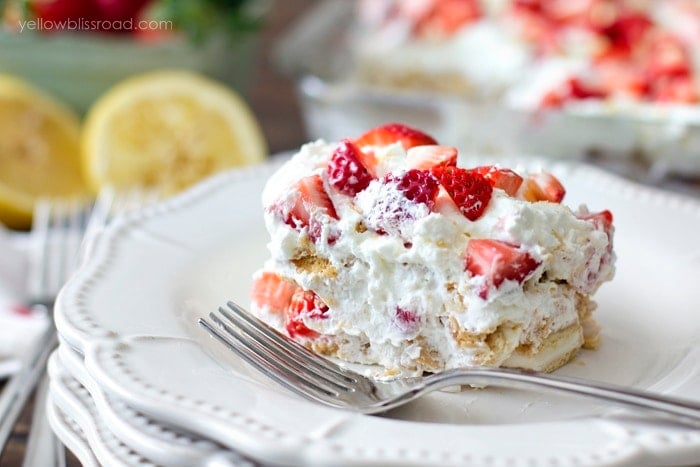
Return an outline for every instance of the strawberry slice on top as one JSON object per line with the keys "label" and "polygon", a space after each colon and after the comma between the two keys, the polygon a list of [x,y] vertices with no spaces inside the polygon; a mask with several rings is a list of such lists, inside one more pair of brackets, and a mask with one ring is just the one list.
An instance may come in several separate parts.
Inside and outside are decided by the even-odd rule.
{"label": "strawberry slice on top", "polygon": [[491,286],[498,288],[504,281],[509,280],[515,281],[521,284],[536,270],[540,263],[527,252],[520,250],[518,246],[505,242],[493,239],[471,239],[468,243],[466,251],[466,269],[474,276],[484,276],[486,280],[483,287],[478,290],[478,296],[484,300],[488,298],[489,290]]}
{"label": "strawberry slice on top", "polygon": [[398,188],[404,195],[408,199],[416,203],[421,203],[426,205],[430,208],[432,208],[439,190],[438,182],[435,178],[429,171],[414,169],[410,169],[401,175],[397,176],[391,174],[385,177],[385,183],[395,182]]}
{"label": "strawberry slice on top", "polygon": [[456,148],[447,146],[431,145],[424,145],[422,146],[415,146],[408,149],[406,155],[406,160],[408,168],[419,169],[423,170],[430,169],[440,166],[456,166],[458,153]]}
{"label": "strawberry slice on top", "polygon": [[547,172],[529,174],[523,185],[521,192],[523,199],[534,202],[541,201],[560,203],[563,199],[566,193],[565,189],[561,182],[552,174]]}
{"label": "strawberry slice on top", "polygon": [[431,35],[436,34],[448,36],[453,34],[465,25],[470,23],[480,18],[482,14],[480,2],[476,0],[434,0],[430,9],[418,21],[416,25],[416,32],[420,35]]}
{"label": "strawberry slice on top", "polygon": [[429,145],[438,145],[437,141],[432,137],[416,129],[400,123],[392,123],[376,127],[364,133],[354,141],[360,148],[367,146],[385,146],[397,143],[401,143],[405,150],[416,146]]}
{"label": "strawberry slice on top", "polygon": [[509,196],[515,196],[523,182],[523,178],[513,170],[492,165],[484,165],[469,170],[483,177],[489,181],[494,188],[498,188],[504,190]]}
{"label": "strawberry slice on top", "polygon": [[301,179],[291,187],[292,196],[276,203],[271,210],[279,215],[286,224],[295,229],[300,230],[308,227],[309,236],[315,241],[320,235],[320,226],[316,218],[320,215],[327,215],[338,220],[338,215],[332,202],[325,189],[323,181],[320,175],[316,174]]}
{"label": "strawberry slice on top", "polygon": [[374,177],[370,173],[362,162],[363,157],[362,152],[352,141],[346,139],[342,141],[334,151],[327,165],[329,184],[339,192],[350,196],[354,196],[367,187]]}
{"label": "strawberry slice on top", "polygon": [[466,218],[472,221],[475,221],[480,218],[486,209],[492,196],[493,189],[491,183],[482,176],[459,167],[448,167],[440,166],[431,170],[432,175],[440,182],[455,204]]}

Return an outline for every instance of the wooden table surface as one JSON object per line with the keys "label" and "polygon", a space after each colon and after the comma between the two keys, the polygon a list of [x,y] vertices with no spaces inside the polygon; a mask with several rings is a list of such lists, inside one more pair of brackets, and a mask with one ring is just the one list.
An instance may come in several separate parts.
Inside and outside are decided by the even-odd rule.
{"label": "wooden table surface", "polygon": [[[306,137],[295,93],[293,80],[277,72],[271,62],[270,52],[272,46],[279,35],[293,20],[312,4],[314,0],[275,0],[273,8],[264,28],[261,40],[259,52],[255,63],[249,90],[246,97],[261,125],[271,154],[295,148],[306,141]],[[30,427],[32,408],[31,403],[25,410],[15,429],[7,447],[0,460],[0,467],[21,466],[24,456]],[[80,465],[79,461],[68,452],[67,465],[71,467]]]}

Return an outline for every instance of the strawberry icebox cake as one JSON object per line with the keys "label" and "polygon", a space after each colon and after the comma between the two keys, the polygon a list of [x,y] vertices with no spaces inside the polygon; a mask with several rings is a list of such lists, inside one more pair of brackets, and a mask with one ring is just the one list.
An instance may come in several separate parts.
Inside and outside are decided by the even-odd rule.
{"label": "strawberry icebox cake", "polygon": [[527,109],[558,107],[604,101],[608,107],[639,109],[641,105],[686,108],[700,102],[700,3],[696,0],[364,0],[357,3],[356,31],[351,42],[358,76],[361,81],[383,86],[450,92],[472,97],[500,98],[511,107]]}
{"label": "strawberry icebox cake", "polygon": [[332,143],[320,140],[306,144],[268,180],[262,196],[271,257],[254,276],[251,297],[252,312],[277,329],[316,352],[350,362],[378,365],[380,377],[402,377],[460,367],[499,366],[550,372],[571,360],[581,348],[597,348],[600,330],[591,314],[596,306],[591,297],[602,283],[614,277],[613,216],[609,211],[591,212],[583,205],[573,210],[562,203],[566,190],[553,174],[541,171],[529,173],[495,165],[459,167],[457,149],[440,145],[430,136],[401,124],[388,124],[370,130],[360,136]]}

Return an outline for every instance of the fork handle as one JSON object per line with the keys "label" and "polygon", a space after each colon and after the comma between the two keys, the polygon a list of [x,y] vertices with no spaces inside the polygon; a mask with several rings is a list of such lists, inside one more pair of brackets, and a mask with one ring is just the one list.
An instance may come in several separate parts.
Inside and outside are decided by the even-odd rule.
{"label": "fork handle", "polygon": [[611,403],[636,409],[642,409],[660,414],[682,423],[700,427],[700,403],[698,402],[601,382],[595,382],[578,378],[535,373],[522,370],[495,368],[477,368],[466,370],[451,370],[426,378],[421,393],[431,385],[434,391],[435,386],[444,387],[456,385],[504,385],[526,389],[538,389],[543,388],[573,394],[582,395]]}
{"label": "fork handle", "polygon": [[48,328],[33,345],[27,355],[19,372],[14,375],[7,384],[0,395],[0,455],[4,450],[15,424],[32,391],[36,386],[39,379],[43,374],[45,366],[50,354],[57,345],[57,334],[53,323],[49,323]]}

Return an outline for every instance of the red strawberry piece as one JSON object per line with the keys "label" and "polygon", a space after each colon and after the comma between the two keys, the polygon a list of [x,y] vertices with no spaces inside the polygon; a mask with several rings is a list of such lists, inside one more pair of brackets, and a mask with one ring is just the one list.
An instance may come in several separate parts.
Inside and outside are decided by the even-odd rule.
{"label": "red strawberry piece", "polygon": [[588,83],[583,82],[580,78],[571,78],[567,84],[569,88],[569,94],[571,98],[579,100],[586,99],[600,99],[606,97],[606,93],[602,90]]}
{"label": "red strawberry piece", "polygon": [[490,182],[480,175],[458,167],[438,167],[430,171],[445,189],[464,216],[471,221],[477,220],[483,213],[487,207],[492,195],[493,189]]}
{"label": "red strawberry piece", "polygon": [[522,284],[536,269],[541,264],[526,252],[522,251],[515,245],[492,239],[473,239],[468,242],[466,253],[466,269],[474,276],[482,276],[486,277],[485,286],[478,291],[479,298],[487,299],[490,286],[497,288],[506,280],[512,280]]}
{"label": "red strawberry piece", "polygon": [[283,312],[288,306],[295,291],[298,287],[290,282],[283,279],[275,273],[267,271],[263,271],[254,278],[251,291],[251,302],[258,307],[267,307],[273,312]]}
{"label": "red strawberry piece", "polygon": [[620,94],[624,94],[641,99],[646,97],[649,93],[650,85],[648,78],[636,68],[630,66],[629,62],[625,59],[621,59],[618,57],[604,56],[597,60],[596,65],[598,86],[606,95],[614,93]]}
{"label": "red strawberry piece", "polygon": [[[390,235],[409,240],[412,234],[412,227],[417,219],[424,217],[433,210],[440,187],[438,182],[429,171],[411,169],[405,172],[397,174],[391,173],[384,176],[374,203],[364,213],[364,221],[366,226],[382,235]],[[409,248],[410,242],[407,242],[405,247]]]}
{"label": "red strawberry piece", "polygon": [[420,316],[414,311],[406,309],[400,307],[396,307],[395,312],[395,321],[398,328],[407,333],[415,331],[418,326],[420,322]]}
{"label": "red strawberry piece", "polygon": [[688,76],[671,76],[669,77],[662,77],[652,84],[652,100],[659,102],[692,103],[697,102],[700,98],[694,82],[692,78]]}
{"label": "red strawberry piece", "polygon": [[415,146],[428,145],[436,145],[437,143],[435,139],[419,130],[413,128],[399,123],[393,123],[380,126],[367,131],[354,141],[359,147],[368,146],[385,146],[396,143],[401,143],[405,150]]}
{"label": "red strawberry piece", "polygon": [[589,213],[578,216],[582,220],[587,221],[592,223],[596,229],[601,230],[608,236],[608,242],[605,253],[598,264],[592,264],[589,259],[587,266],[588,271],[586,285],[583,291],[585,293],[591,293],[598,283],[601,272],[605,266],[611,263],[613,259],[613,216],[609,209],[594,213]]}
{"label": "red strawberry piece", "polygon": [[690,57],[683,43],[677,38],[669,34],[656,37],[650,43],[649,56],[646,67],[646,73],[649,79],[653,82],[660,77],[669,76],[688,76],[691,71]]}
{"label": "red strawberry piece", "polygon": [[647,15],[640,12],[625,12],[618,17],[613,23],[602,31],[604,36],[609,40],[611,49],[623,54],[629,54],[634,46],[640,43],[645,34],[652,29],[653,23]]}
{"label": "red strawberry piece", "polygon": [[373,178],[367,169],[361,164],[361,150],[353,143],[349,140],[343,140],[334,151],[327,166],[329,183],[338,191],[349,196],[354,196],[367,187]]}
{"label": "red strawberry piece", "polygon": [[592,221],[596,227],[607,231],[612,226],[613,220],[613,214],[608,210],[604,210],[599,212],[582,215],[579,219],[585,220]]}
{"label": "red strawberry piece", "polygon": [[408,199],[417,203],[421,203],[426,205],[432,209],[439,190],[438,181],[433,177],[429,171],[414,169],[411,169],[399,176],[388,174],[385,178],[385,183],[395,182],[398,188],[404,195]]}
{"label": "red strawberry piece", "polygon": [[481,17],[482,13],[478,0],[434,0],[431,10],[428,10],[426,15],[420,18],[416,26],[416,31],[420,34],[426,34],[437,33],[445,35],[451,35],[463,26]]}
{"label": "red strawberry piece", "polygon": [[287,310],[285,327],[289,336],[293,338],[296,337],[315,338],[319,336],[319,333],[308,328],[305,323],[303,318],[306,317],[310,319],[326,319],[329,308],[313,291],[299,288],[293,295]]}
{"label": "red strawberry piece", "polygon": [[515,196],[523,181],[523,178],[513,170],[506,168],[502,168],[491,165],[487,165],[470,169],[468,170],[483,177],[489,181],[494,188],[498,188],[504,190],[508,195]]}
{"label": "red strawberry piece", "polygon": [[591,3],[586,12],[588,26],[594,30],[601,31],[611,27],[617,20],[620,14],[621,8],[620,2],[616,0],[594,0]]}
{"label": "red strawberry piece", "polygon": [[540,201],[547,201],[556,203],[560,203],[563,199],[566,192],[564,187],[558,179],[550,173],[542,172],[541,173],[529,174],[523,184],[522,196],[525,200],[533,202]]}
{"label": "red strawberry piece", "polygon": [[599,212],[594,213],[590,213],[583,215],[579,216],[579,219],[587,221],[592,222],[596,229],[604,231],[607,235],[610,240],[612,240],[613,224],[613,214],[608,210],[604,210]]}
{"label": "red strawberry piece", "polygon": [[561,107],[564,103],[568,101],[588,99],[600,99],[605,98],[607,94],[605,90],[597,86],[587,83],[576,77],[572,77],[565,81],[562,85],[546,94],[542,99],[541,106],[545,108],[554,108]]}
{"label": "red strawberry piece", "polygon": [[454,201],[444,187],[440,186],[440,189],[436,198],[434,207],[432,211],[440,213],[447,216],[453,216],[462,215],[460,208],[456,205]]}
{"label": "red strawberry piece", "polygon": [[456,148],[447,146],[431,145],[417,146],[408,149],[406,156],[408,168],[425,170],[440,166],[456,166],[458,153]]}
{"label": "red strawberry piece", "polygon": [[291,203],[287,200],[277,205],[273,208],[282,218],[287,225],[299,230],[305,227],[309,227],[309,235],[315,240],[318,236],[319,232],[315,232],[317,225],[312,225],[319,215],[324,214],[336,219],[338,218],[336,211],[325,189],[321,176],[317,174],[303,178],[296,183],[291,189],[293,193]]}
{"label": "red strawberry piece", "polygon": [[559,25],[563,25],[567,23],[586,21],[586,16],[597,1],[595,0],[549,0],[545,2],[536,2],[543,4],[545,15]]}

